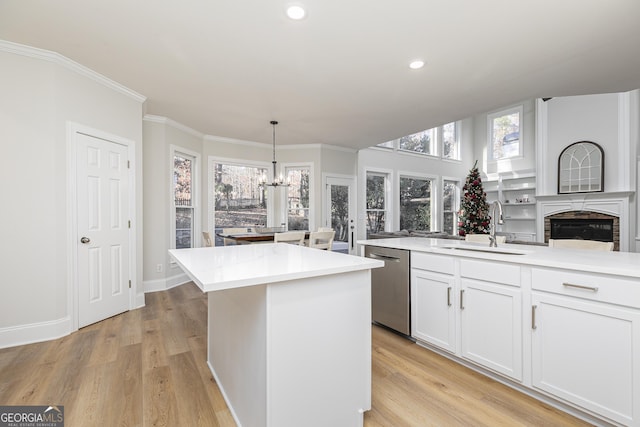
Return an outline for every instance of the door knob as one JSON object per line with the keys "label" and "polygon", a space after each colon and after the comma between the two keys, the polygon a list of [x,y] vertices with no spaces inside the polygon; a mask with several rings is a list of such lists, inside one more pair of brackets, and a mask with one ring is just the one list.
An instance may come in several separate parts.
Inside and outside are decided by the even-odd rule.
{"label": "door knob", "polygon": [[90,239],[87,237],[83,237],[80,239],[81,243],[86,244],[90,242]]}

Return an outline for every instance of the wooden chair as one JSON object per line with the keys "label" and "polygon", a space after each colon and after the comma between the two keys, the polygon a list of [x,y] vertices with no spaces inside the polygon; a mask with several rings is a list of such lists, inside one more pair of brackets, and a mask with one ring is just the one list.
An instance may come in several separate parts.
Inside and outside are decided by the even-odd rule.
{"label": "wooden chair", "polygon": [[605,242],[589,240],[571,239],[549,239],[549,247],[564,248],[584,249],[604,251],[613,251],[614,243],[612,242]]}
{"label": "wooden chair", "polygon": [[279,242],[293,244],[304,246],[305,235],[305,231],[290,231],[288,232],[274,233],[274,243],[281,243]]}
{"label": "wooden chair", "polygon": [[325,231],[311,232],[309,239],[309,247],[312,248],[327,250],[332,250],[333,241],[335,236],[335,230]]}
{"label": "wooden chair", "polygon": [[[465,237],[465,241],[470,242],[486,243],[489,244],[489,235],[487,234],[466,234]],[[497,237],[496,235],[496,243],[505,243],[506,239],[506,236],[502,235],[498,235]]]}
{"label": "wooden chair", "polygon": [[206,247],[212,247],[213,245],[213,241],[209,232],[202,232],[202,234],[205,248]]}
{"label": "wooden chair", "polygon": [[[247,227],[243,227],[241,228],[226,228],[222,229],[222,233],[220,234],[238,234],[247,233],[248,228]],[[233,239],[229,238],[224,238],[223,236],[223,242],[224,246],[238,245],[238,242]]]}

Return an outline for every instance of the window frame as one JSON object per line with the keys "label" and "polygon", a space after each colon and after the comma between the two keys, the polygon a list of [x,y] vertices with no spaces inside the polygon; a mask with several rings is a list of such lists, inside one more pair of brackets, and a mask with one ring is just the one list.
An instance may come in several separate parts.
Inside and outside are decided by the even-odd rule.
{"label": "window frame", "polygon": [[[412,155],[426,157],[439,158],[446,161],[461,162],[462,158],[461,129],[461,121],[457,120],[435,127],[421,131],[422,132],[432,131],[433,138],[431,145],[432,153],[426,153],[400,148],[400,140],[402,137],[375,145],[369,148],[384,150],[389,150],[406,155]],[[449,124],[454,124],[455,139],[457,150],[457,157],[444,157],[444,126]],[[410,136],[421,132],[419,132],[405,136]]]}
{"label": "window frame", "polygon": [[[285,163],[281,165],[281,168],[286,181],[290,170],[301,170],[305,169],[309,171],[309,208],[300,208],[308,210],[308,217],[309,231],[312,231],[316,229],[315,220],[315,203],[314,180],[314,164],[311,162],[307,162],[303,163]],[[282,198],[281,208],[287,229],[288,230],[289,219],[288,190],[284,190],[288,193]]]}
{"label": "window frame", "polygon": [[[208,158],[207,195],[208,201],[207,224],[207,228],[212,235],[215,235],[215,216],[216,212],[215,205],[215,165],[219,163],[236,166],[260,168],[265,169],[268,177],[272,167],[270,163],[253,161],[244,159],[209,156]],[[267,226],[271,226],[275,218],[275,203],[274,196],[272,191],[268,191],[267,198]]]}
{"label": "window frame", "polygon": [[170,207],[169,220],[170,224],[169,231],[170,236],[169,249],[176,249],[177,232],[176,227],[177,209],[182,208],[186,206],[176,206],[175,199],[175,184],[174,180],[175,166],[175,157],[179,155],[192,159],[191,182],[191,206],[186,207],[192,209],[191,240],[191,248],[202,247],[202,240],[197,237],[201,235],[200,204],[200,176],[201,154],[191,150],[173,144],[170,145],[169,168],[170,171],[169,175],[170,185],[169,184]]}
{"label": "window frame", "polygon": [[[390,227],[393,223],[393,211],[392,207],[393,203],[392,196],[392,186],[393,174],[391,170],[387,170],[371,168],[367,168],[364,172],[364,189],[363,193],[364,199],[364,227],[363,227],[365,235],[368,239],[369,234],[368,221],[368,215],[369,211],[384,212],[384,228],[380,231],[390,231]],[[382,176],[384,179],[384,209],[367,209],[367,182],[370,174],[377,176]]]}
{"label": "window frame", "polygon": [[453,183],[455,187],[455,193],[453,196],[454,204],[452,212],[453,214],[453,231],[451,235],[455,236],[458,235],[458,213],[460,209],[461,186],[462,180],[461,182],[460,178],[441,176],[441,192],[442,196],[440,200],[441,202],[440,214],[442,227],[442,232],[445,232],[444,228],[445,226],[445,213],[450,212],[445,210],[444,205],[445,184],[449,183]]}
{"label": "window frame", "polygon": [[396,194],[395,201],[397,205],[397,210],[398,214],[397,219],[396,229],[401,230],[401,218],[402,214],[401,205],[401,182],[403,178],[416,179],[430,181],[430,189],[431,193],[430,198],[430,220],[429,231],[437,230],[439,223],[439,207],[440,203],[436,203],[439,199],[439,178],[437,175],[423,174],[407,171],[398,171],[397,176],[397,183],[395,187]]}
{"label": "window frame", "polygon": [[[496,162],[523,158],[524,154],[524,141],[523,137],[524,133],[523,118],[524,107],[522,104],[517,106],[508,108],[488,114],[487,115],[487,160],[490,162]],[[497,119],[514,114],[514,113],[518,114],[518,151],[517,155],[497,158],[495,157],[494,140],[494,121]]]}
{"label": "window frame", "polygon": [[[438,127],[438,142],[440,149],[440,156],[443,160],[460,162],[462,157],[461,151],[461,121],[454,121],[452,122],[446,123]],[[454,137],[456,148],[457,157],[445,157],[444,152],[445,152],[444,147],[445,142],[444,137],[444,126],[448,125],[453,123],[454,127]]]}

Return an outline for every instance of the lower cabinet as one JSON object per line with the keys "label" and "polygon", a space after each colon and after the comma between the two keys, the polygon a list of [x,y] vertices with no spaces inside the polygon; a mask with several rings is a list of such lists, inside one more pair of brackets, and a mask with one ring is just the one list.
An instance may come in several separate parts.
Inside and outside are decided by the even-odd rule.
{"label": "lower cabinet", "polygon": [[415,269],[413,269],[411,282],[412,290],[412,333],[413,337],[443,349],[452,353],[456,353],[456,312],[454,304],[455,282],[453,276],[449,275]]}
{"label": "lower cabinet", "polygon": [[522,381],[522,365],[523,361],[522,344],[522,313],[521,290],[514,287],[466,279],[461,279],[460,306],[461,356],[485,367],[518,381]]}

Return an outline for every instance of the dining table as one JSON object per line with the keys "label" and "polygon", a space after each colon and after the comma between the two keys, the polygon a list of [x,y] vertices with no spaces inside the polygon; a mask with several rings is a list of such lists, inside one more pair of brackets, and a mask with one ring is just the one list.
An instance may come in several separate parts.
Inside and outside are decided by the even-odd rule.
{"label": "dining table", "polygon": [[[219,237],[233,240],[240,244],[247,243],[254,243],[273,242],[275,237],[276,232],[269,231],[267,232],[256,232],[234,233],[231,234],[217,233]],[[310,231],[305,231],[305,240],[309,240]]]}

